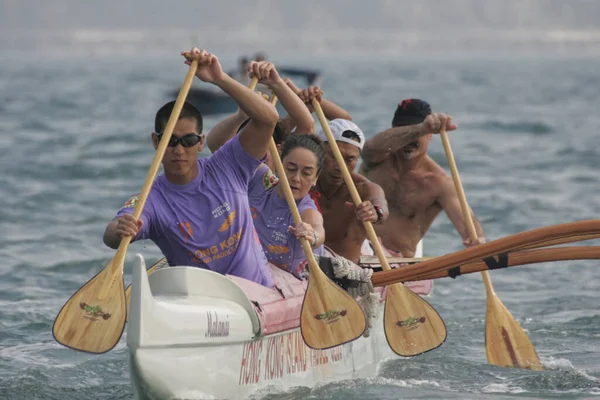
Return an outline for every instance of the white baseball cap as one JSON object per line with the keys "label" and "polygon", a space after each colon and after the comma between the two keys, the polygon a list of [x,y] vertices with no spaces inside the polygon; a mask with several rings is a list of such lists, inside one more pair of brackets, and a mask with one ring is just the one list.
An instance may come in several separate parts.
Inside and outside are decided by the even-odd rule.
{"label": "white baseball cap", "polygon": [[[360,128],[355,124],[351,121],[337,118],[328,122],[331,132],[335,140],[340,142],[344,142],[355,146],[362,150],[365,142],[365,138],[364,134]],[[358,137],[359,141],[349,138],[342,136],[345,131],[350,131],[355,133]],[[325,142],[329,141],[322,129],[319,133],[319,138]]]}

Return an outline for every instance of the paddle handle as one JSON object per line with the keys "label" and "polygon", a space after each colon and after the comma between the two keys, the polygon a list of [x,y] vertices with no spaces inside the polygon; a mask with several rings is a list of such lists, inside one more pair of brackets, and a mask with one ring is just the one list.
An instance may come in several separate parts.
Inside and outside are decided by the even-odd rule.
{"label": "paddle handle", "polygon": [[[335,139],[332,134],[326,118],[319,102],[317,99],[313,99],[312,102],[313,107],[317,115],[339,167],[342,172],[344,180],[347,186],[354,204],[357,206],[362,203],[362,201],[344,161],[343,157],[340,152]],[[375,253],[379,259],[384,270],[391,270],[375,231],[370,221],[362,221],[366,230],[368,239],[369,239],[375,251]]]}
{"label": "paddle handle", "polygon": [[444,128],[440,133],[442,141],[449,165],[461,207],[463,212],[468,233],[471,240],[476,240],[478,237],[469,208],[464,190],[451,147],[448,136]]}
{"label": "paddle handle", "polygon": [[253,77],[250,82],[249,84],[249,88],[254,91],[256,87],[258,82],[258,78],[257,77]]}
{"label": "paddle handle", "polygon": [[[469,208],[464,190],[456,164],[452,149],[445,128],[443,128],[440,133],[443,145],[447,158],[461,207],[470,239],[473,241],[477,240],[478,236],[474,224],[471,213]],[[490,277],[488,271],[482,271],[482,277],[486,290],[489,294],[493,294],[494,292]]]}
{"label": "paddle handle", "polygon": [[[299,212],[284,169],[276,144],[272,136],[269,143],[269,151],[272,159],[275,165],[275,168],[280,180],[279,185],[281,185],[289,208],[296,226],[298,226],[302,221],[301,217]],[[309,242],[306,238],[299,238],[309,265],[310,273],[324,274],[318,265],[313,253],[312,248]],[[278,101],[277,97],[273,94],[270,101],[274,106]]]}

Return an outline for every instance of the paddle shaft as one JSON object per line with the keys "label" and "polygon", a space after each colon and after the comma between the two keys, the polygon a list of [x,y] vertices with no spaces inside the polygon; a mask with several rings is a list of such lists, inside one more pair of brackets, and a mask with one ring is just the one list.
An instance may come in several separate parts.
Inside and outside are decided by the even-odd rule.
{"label": "paddle shaft", "polygon": [[[470,209],[467,202],[465,193],[461,181],[447,133],[446,132],[444,127],[440,133],[443,145],[447,158],[461,207],[470,239],[472,242],[476,241],[478,237],[473,221]],[[494,292],[489,274],[487,271],[483,271],[482,274],[483,281],[488,295],[492,295]]]}

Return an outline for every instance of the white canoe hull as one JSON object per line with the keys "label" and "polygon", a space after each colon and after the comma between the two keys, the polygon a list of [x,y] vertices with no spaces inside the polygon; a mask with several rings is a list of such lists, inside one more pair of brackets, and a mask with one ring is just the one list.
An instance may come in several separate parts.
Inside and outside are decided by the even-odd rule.
{"label": "white canoe hull", "polygon": [[131,376],[139,399],[197,399],[202,398],[235,399],[244,398],[262,388],[269,390],[283,390],[296,386],[313,387],[324,383],[374,375],[381,360],[394,355],[389,349],[381,328],[381,323],[369,339],[362,338],[350,343],[327,350],[313,350],[306,347],[298,329],[284,333],[271,335],[254,341],[207,346],[201,349],[179,348],[168,348],[138,349],[130,354]]}
{"label": "white canoe hull", "polygon": [[190,267],[171,267],[159,270],[148,277],[143,257],[137,254],[132,273],[132,291],[127,330],[127,344],[129,348],[131,380],[139,399],[196,399],[200,398],[239,399],[261,390],[284,390],[295,386],[314,387],[325,383],[375,375],[380,361],[396,356],[389,348],[384,334],[382,317],[384,304],[380,302],[380,310],[368,338],[362,337],[350,343],[324,350],[314,350],[307,347],[298,328],[265,335],[253,304],[233,280],[211,271]]}

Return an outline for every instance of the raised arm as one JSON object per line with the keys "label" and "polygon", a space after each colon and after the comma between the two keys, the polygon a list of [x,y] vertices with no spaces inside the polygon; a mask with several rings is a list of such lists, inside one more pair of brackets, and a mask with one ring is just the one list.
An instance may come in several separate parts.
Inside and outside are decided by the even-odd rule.
{"label": "raised arm", "polygon": [[432,133],[439,133],[441,128],[445,125],[447,131],[455,130],[457,126],[451,122],[451,117],[441,113],[433,113],[426,117],[424,121],[419,124],[390,128],[377,134],[366,142],[361,153],[361,157],[367,168],[379,164],[387,159],[390,155],[395,153],[407,145],[423,136]]}
{"label": "raised arm", "polygon": [[[274,94],[278,97],[279,101],[288,114],[287,120],[294,120],[297,128],[296,132],[303,133],[315,133],[315,122],[308,108],[301,99],[292,89],[286,80],[280,78],[275,82],[268,85]],[[263,62],[269,64],[275,71],[275,67],[270,63]]]}
{"label": "raised arm", "polygon": [[249,118],[239,108],[237,112],[225,118],[216,124],[208,133],[206,139],[206,143],[211,152],[215,152],[228,141],[235,136],[240,126]]}
{"label": "raised arm", "polygon": [[316,98],[320,103],[327,120],[339,119],[338,118],[352,121],[352,118],[348,111],[329,100],[323,98],[323,92],[318,86],[310,86],[298,93],[298,96],[308,105],[311,112],[313,112],[312,103],[313,98]]}
{"label": "raised arm", "polygon": [[474,213],[470,207],[469,208],[478,238],[477,242],[472,242],[470,239],[464,216],[454,184],[450,177],[446,176],[441,185],[441,193],[438,202],[460,235],[463,240],[463,244],[467,247],[485,242],[485,236],[482,228]]}
{"label": "raised arm", "polygon": [[[256,95],[252,90],[236,81],[224,72],[216,56],[205,51],[195,48],[191,51],[182,53],[186,58],[186,64],[190,64],[192,59],[198,59],[198,67],[196,76],[203,81],[214,84],[219,87],[236,101],[241,109],[250,119],[249,123],[245,126],[240,134],[240,144],[250,155],[258,159],[263,158],[268,151],[268,145],[279,116],[274,106],[260,96]],[[257,71],[259,80],[263,79],[263,73]],[[266,78],[270,77],[270,71],[262,71],[268,74]]]}
{"label": "raised arm", "polygon": [[[323,93],[319,87],[314,86],[310,86],[303,90],[299,88],[289,79],[285,79],[286,83],[294,93],[296,93],[306,106],[311,114],[315,111],[312,106],[312,99],[315,98],[320,102],[325,116],[329,120],[339,118],[348,120],[352,120],[352,118],[348,112],[334,103],[321,97]],[[291,131],[297,127],[297,131],[304,133],[302,128],[293,115],[288,115],[282,120],[287,131]]]}

